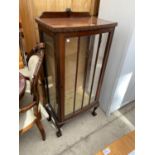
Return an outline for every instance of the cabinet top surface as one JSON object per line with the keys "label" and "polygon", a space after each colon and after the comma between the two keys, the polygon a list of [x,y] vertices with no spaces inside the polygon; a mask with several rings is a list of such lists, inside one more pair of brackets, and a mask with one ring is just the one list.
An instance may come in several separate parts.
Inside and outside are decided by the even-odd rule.
{"label": "cabinet top surface", "polygon": [[42,16],[43,17],[36,18],[36,22],[40,25],[54,32],[64,32],[77,31],[81,31],[97,29],[106,28],[114,28],[117,24],[116,22],[112,22],[101,19],[95,17],[87,16],[77,16],[79,17],[72,16],[68,17],[62,16],[63,17],[59,16],[54,17]]}

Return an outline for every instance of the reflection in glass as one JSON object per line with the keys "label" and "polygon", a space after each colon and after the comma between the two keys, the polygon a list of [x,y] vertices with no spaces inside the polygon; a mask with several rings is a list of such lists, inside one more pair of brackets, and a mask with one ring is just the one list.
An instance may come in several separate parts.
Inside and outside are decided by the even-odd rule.
{"label": "reflection in glass", "polygon": [[66,38],[65,51],[65,106],[64,104],[65,110],[65,115],[66,115],[73,112],[74,100],[74,92],[75,80],[76,68],[77,52],[77,42],[78,38],[68,38],[67,40]]}
{"label": "reflection in glass", "polygon": [[85,94],[83,106],[85,106],[89,104],[89,100],[91,93],[91,89],[93,78],[94,69],[95,65],[95,61],[97,54],[97,50],[99,35],[93,35],[95,36],[91,36],[90,44],[89,49],[89,56],[87,70],[87,76],[86,83],[85,92],[86,92]]}
{"label": "reflection in glass", "polygon": [[[80,43],[78,44],[78,38],[68,38],[66,39],[65,48],[65,116],[72,113],[77,111],[91,103],[95,100],[96,90],[97,90],[98,82],[102,65],[106,40],[107,37],[103,34],[102,41],[105,43],[102,43],[98,51],[99,36],[100,35],[85,36],[81,36],[80,39]],[[78,50],[78,46],[79,44],[79,53]],[[97,54],[97,50],[98,52],[98,56]],[[74,106],[75,103],[75,108]]]}
{"label": "reflection in glass", "polygon": [[58,106],[56,99],[56,81],[55,66],[55,60],[54,47],[53,38],[45,34],[44,33],[44,38],[46,46],[45,45],[46,49],[46,55],[45,53],[46,58],[46,63],[47,73],[48,87],[49,95],[50,103],[57,114]]}
{"label": "reflection in glass", "polygon": [[80,41],[79,56],[78,68],[77,79],[76,97],[75,106],[75,111],[79,110],[80,108],[81,110],[81,106],[83,99],[84,97],[85,99],[88,95],[85,93],[83,94],[84,89],[84,85],[86,73],[86,71],[85,73],[87,65],[86,63],[88,56],[89,37],[80,37]]}
{"label": "reflection in glass", "polygon": [[[95,70],[95,75],[93,84],[91,98],[90,102],[92,102],[96,99],[95,98],[96,93],[99,80],[99,78],[101,70],[103,60],[105,49],[106,44],[107,40],[108,33],[107,35],[107,33],[103,33],[102,36],[102,40],[99,50],[98,59],[97,57],[97,62]],[[98,40],[99,39],[95,38],[95,43],[93,44],[97,45],[98,44]]]}

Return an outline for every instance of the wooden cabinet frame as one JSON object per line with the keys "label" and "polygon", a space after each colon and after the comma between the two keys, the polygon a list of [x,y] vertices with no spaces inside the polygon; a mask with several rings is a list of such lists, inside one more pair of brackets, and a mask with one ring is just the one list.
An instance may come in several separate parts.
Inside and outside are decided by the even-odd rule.
{"label": "wooden cabinet frame", "polygon": [[[56,125],[58,128],[57,136],[61,136],[61,132],[60,127],[70,119],[75,116],[90,109],[94,107],[94,108],[92,113],[95,117],[96,113],[95,111],[99,105],[99,96],[104,75],[109,54],[115,27],[118,23],[110,22],[107,24],[101,24],[99,25],[97,24],[93,26],[83,27],[78,27],[70,29],[65,27],[66,28],[54,28],[47,26],[47,23],[45,23],[40,19],[45,18],[56,18],[54,17],[61,18],[65,17],[69,18],[73,16],[75,16],[77,19],[81,17],[85,18],[91,18],[89,14],[90,13],[85,13],[65,12],[45,12],[39,17],[41,18],[36,18],[38,25],[40,37],[40,42],[44,42],[43,32],[54,38],[55,57],[56,61],[55,67],[56,75],[56,90],[58,106],[58,112],[56,115],[54,110],[50,104],[49,106],[49,98],[47,74],[46,65],[46,60],[44,60],[44,78],[43,80],[45,84],[47,89],[45,91],[47,101],[45,105],[50,116],[54,117]],[[80,37],[85,36],[89,36],[99,34],[98,49],[97,53],[98,53],[100,46],[102,35],[102,33],[108,33],[108,36],[104,54],[102,65],[99,77],[95,99],[95,101],[90,104],[90,100],[89,99],[89,104],[86,106],[84,108],[82,104],[81,109],[77,110],[76,112],[74,107],[73,113],[69,114],[70,115],[65,116],[64,112],[64,108],[65,102],[64,104],[65,94],[65,42],[66,38],[77,37],[80,39]],[[92,79],[91,90],[92,91],[93,80]],[[95,70],[93,73],[93,77],[94,79]],[[94,71],[96,67],[96,62],[95,64]],[[98,56],[96,56],[96,59],[98,59]],[[78,43],[78,47],[79,49],[79,45]],[[74,105],[75,107],[75,103],[74,101]],[[46,107],[51,107],[49,108]]]}

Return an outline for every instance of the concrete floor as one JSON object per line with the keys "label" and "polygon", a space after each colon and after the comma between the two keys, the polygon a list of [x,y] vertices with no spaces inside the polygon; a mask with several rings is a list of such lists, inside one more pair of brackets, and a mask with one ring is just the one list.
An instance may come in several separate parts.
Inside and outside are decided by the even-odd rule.
{"label": "concrete floor", "polygon": [[62,137],[58,138],[55,136],[56,130],[52,124],[43,119],[43,124],[46,131],[46,135],[47,137],[46,141],[42,141],[38,130],[35,126],[30,130],[24,134],[19,136],[19,151],[20,155],[93,155],[101,149],[103,149],[106,145],[111,143],[134,129],[135,121],[135,114],[134,103],[131,103],[108,117],[106,117],[103,111],[99,107],[97,111],[97,116],[93,117],[89,111],[73,119],[62,127],[62,133],[63,133]]}

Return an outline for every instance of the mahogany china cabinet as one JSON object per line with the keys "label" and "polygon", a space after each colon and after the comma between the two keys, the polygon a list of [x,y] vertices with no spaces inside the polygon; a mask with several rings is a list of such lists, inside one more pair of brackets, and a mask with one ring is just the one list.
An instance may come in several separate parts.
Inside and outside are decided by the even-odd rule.
{"label": "mahogany china cabinet", "polygon": [[45,97],[47,102],[45,106],[47,111],[49,115],[49,120],[54,117],[54,121],[58,129],[57,136],[61,136],[61,132],[60,127],[67,121],[75,116],[92,108],[92,115],[95,116],[96,112],[95,111],[99,105],[99,96],[104,75],[114,32],[117,23],[104,20],[94,17],[90,16],[90,14],[86,12],[77,12],[67,11],[65,12],[43,12],[41,16],[36,18],[36,23],[37,21],[39,31],[40,41],[45,43],[45,56],[43,68],[43,77]]}

